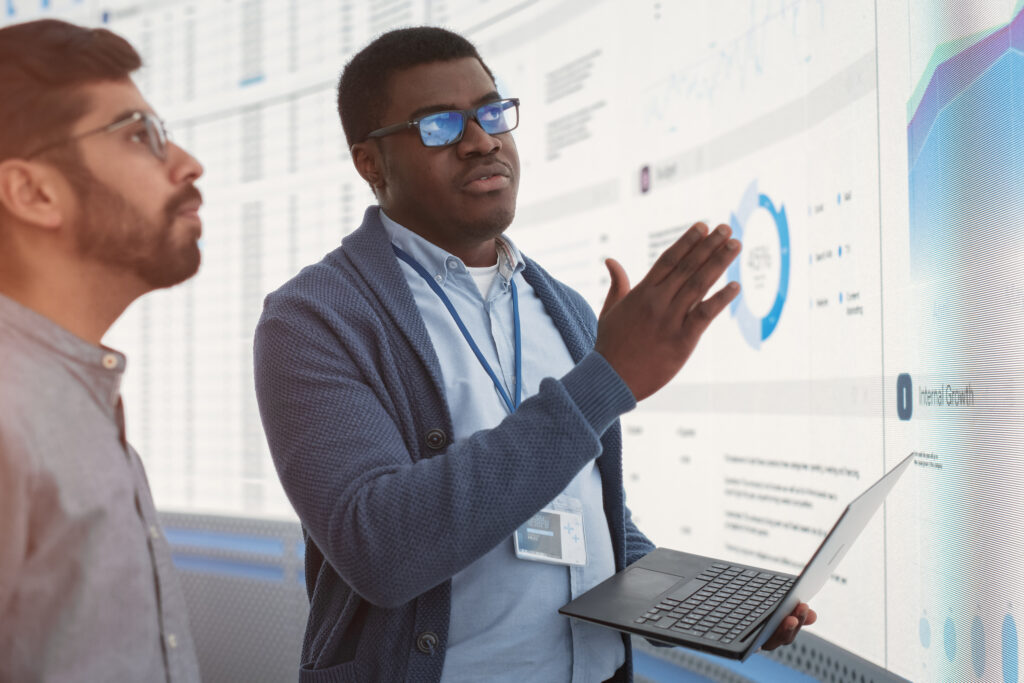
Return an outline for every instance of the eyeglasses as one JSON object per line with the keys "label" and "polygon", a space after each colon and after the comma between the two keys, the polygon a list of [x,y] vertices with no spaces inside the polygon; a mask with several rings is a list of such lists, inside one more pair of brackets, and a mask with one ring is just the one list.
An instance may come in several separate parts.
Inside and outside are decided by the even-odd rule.
{"label": "eyeglasses", "polygon": [[383,127],[368,134],[366,138],[381,138],[411,128],[418,128],[422,143],[428,147],[441,147],[455,144],[462,139],[468,119],[474,119],[488,135],[495,135],[510,132],[518,126],[519,98],[510,98],[487,103],[477,108],[462,110],[451,110],[432,113],[414,120]]}
{"label": "eyeglasses", "polygon": [[111,133],[141,121],[144,126],[132,135],[132,140],[146,143],[150,152],[161,161],[165,161],[167,157],[167,150],[168,136],[164,122],[154,115],[140,111],[135,111],[107,125],[78,134],[46,145],[26,156],[25,159],[29,159],[59,146],[101,133]]}

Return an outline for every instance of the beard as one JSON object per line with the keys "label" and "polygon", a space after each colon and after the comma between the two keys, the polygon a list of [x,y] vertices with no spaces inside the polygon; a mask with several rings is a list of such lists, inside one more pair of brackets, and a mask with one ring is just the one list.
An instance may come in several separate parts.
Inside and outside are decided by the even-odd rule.
{"label": "beard", "polygon": [[80,254],[115,268],[131,272],[153,289],[170,287],[186,280],[198,271],[201,259],[197,236],[174,233],[175,214],[184,203],[202,198],[199,191],[191,184],[168,201],[159,219],[155,220],[148,218],[121,195],[94,178],[85,168],[79,168],[67,175],[78,196],[81,209],[76,231],[77,246]]}

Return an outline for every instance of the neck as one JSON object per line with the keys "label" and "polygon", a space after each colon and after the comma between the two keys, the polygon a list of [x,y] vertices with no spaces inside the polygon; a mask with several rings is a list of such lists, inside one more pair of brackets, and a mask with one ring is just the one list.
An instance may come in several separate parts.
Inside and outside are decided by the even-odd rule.
{"label": "neck", "polygon": [[447,236],[424,230],[414,225],[408,225],[399,221],[395,221],[429,242],[460,259],[466,265],[470,267],[485,267],[497,264],[497,254],[496,237],[474,238],[455,240]]}
{"label": "neck", "polygon": [[89,343],[100,345],[102,338],[131,302],[145,292],[145,287],[135,278],[103,272],[102,268],[79,264],[69,267],[66,263],[50,265],[45,274],[26,268],[9,267],[10,263],[0,263],[0,293],[43,316]]}
{"label": "neck", "polygon": [[383,207],[383,211],[388,218],[438,247],[457,257],[470,267],[485,267],[497,264],[497,255],[496,238],[503,233],[507,223],[499,227],[491,226],[475,226],[468,229],[456,230],[444,230],[432,224],[419,221],[403,212],[400,207],[394,206]]}
{"label": "neck", "polygon": [[448,251],[462,260],[465,265],[469,267],[483,267],[492,266],[497,264],[497,248],[494,238],[484,243],[458,249],[453,249],[440,245]]}

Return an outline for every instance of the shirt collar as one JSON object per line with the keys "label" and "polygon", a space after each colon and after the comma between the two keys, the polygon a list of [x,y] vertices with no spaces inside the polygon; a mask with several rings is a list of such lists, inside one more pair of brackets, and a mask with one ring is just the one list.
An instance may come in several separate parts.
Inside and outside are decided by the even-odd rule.
{"label": "shirt collar", "polygon": [[[442,284],[447,279],[449,270],[459,270],[466,273],[466,266],[462,260],[391,219],[380,209],[379,213],[381,221],[392,243],[404,251],[417,261]],[[496,240],[498,259],[498,274],[507,281],[524,268],[524,260],[520,251],[507,236],[501,235]]]}
{"label": "shirt collar", "polygon": [[0,328],[4,328],[24,337],[38,348],[55,356],[95,394],[102,404],[112,407],[116,405],[120,392],[120,384],[126,365],[126,358],[121,352],[85,341],[46,317],[0,293]]}

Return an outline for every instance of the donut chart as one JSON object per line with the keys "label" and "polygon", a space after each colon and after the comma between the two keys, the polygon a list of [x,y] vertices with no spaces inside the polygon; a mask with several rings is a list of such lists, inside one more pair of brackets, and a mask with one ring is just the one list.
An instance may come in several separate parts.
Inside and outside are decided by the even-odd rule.
{"label": "donut chart", "polygon": [[[787,297],[791,260],[789,227],[784,205],[777,208],[771,198],[760,192],[755,180],[747,189],[736,211],[730,217],[734,236],[742,242],[745,227],[757,211],[767,211],[774,225],[778,236],[778,251],[779,275],[777,287],[772,305],[765,315],[759,316],[751,310],[743,293],[733,301],[730,307],[730,314],[736,320],[744,340],[754,349],[760,349],[763,342],[769,338],[776,329]],[[728,277],[743,284],[740,259],[736,259],[729,268]]]}

